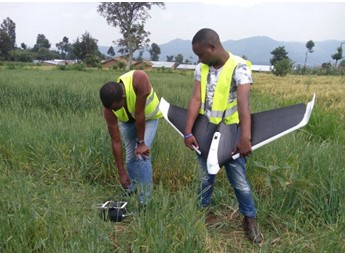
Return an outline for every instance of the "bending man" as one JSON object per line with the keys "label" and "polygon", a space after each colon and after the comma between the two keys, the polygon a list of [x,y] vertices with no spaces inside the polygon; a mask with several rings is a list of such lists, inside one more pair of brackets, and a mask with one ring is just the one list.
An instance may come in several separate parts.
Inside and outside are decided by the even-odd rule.
{"label": "bending man", "polygon": [[[111,145],[119,175],[119,180],[123,188],[130,192],[138,191],[140,195],[140,205],[146,205],[151,195],[153,180],[152,164],[150,154],[150,148],[156,134],[159,118],[163,117],[159,109],[159,99],[150,84],[147,74],[143,71],[136,70],[124,74],[119,77],[116,82],[111,81],[104,84],[100,90],[100,98],[104,107],[104,117],[106,121],[111,140]],[[125,148],[127,172],[123,160],[123,141]]]}

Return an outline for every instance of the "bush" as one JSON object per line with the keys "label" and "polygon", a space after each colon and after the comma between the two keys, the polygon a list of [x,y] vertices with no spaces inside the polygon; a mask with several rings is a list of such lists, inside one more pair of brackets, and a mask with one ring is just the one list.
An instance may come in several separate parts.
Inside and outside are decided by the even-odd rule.
{"label": "bush", "polygon": [[35,54],[32,52],[25,50],[11,50],[9,54],[10,59],[11,61],[22,62],[32,62],[35,57]]}
{"label": "bush", "polygon": [[76,63],[76,64],[63,65],[59,65],[58,64],[57,69],[62,70],[68,70],[81,71],[85,71],[86,69],[86,68],[85,64],[80,63]]}
{"label": "bush", "polygon": [[275,62],[273,66],[274,66],[273,70],[272,71],[274,75],[279,76],[286,76],[290,71],[291,73],[292,67],[292,63],[290,59],[287,59],[285,58],[281,60]]}
{"label": "bush", "polygon": [[85,58],[85,62],[88,67],[97,67],[99,66],[101,61],[100,62],[100,58],[96,55],[91,54],[87,54]]}
{"label": "bush", "polygon": [[124,70],[126,68],[126,64],[123,62],[120,61],[116,63],[117,66],[119,70]]}

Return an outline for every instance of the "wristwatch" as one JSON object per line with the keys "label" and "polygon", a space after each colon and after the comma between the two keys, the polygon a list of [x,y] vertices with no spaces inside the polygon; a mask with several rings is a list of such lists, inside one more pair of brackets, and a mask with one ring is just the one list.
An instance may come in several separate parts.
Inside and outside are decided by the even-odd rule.
{"label": "wristwatch", "polygon": [[145,144],[145,141],[143,140],[137,140],[137,144],[140,145],[141,144]]}

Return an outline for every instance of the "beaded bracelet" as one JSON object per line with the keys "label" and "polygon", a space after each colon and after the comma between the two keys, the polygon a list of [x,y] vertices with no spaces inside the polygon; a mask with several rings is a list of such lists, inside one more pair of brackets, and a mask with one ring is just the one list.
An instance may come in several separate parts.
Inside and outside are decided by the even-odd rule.
{"label": "beaded bracelet", "polygon": [[185,139],[193,136],[193,134],[192,133],[188,133],[190,134],[184,135],[184,137]]}

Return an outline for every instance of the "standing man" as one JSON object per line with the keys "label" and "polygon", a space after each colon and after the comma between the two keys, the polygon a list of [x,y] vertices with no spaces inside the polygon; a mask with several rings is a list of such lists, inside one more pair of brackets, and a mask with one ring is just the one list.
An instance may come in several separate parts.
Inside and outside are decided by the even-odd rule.
{"label": "standing man", "polygon": [[[163,116],[159,110],[159,100],[150,83],[147,75],[144,71],[136,70],[125,73],[120,76],[116,82],[111,81],[104,84],[100,90],[100,98],[104,107],[104,117],[106,121],[111,140],[111,145],[119,175],[119,180],[123,188],[130,192],[139,191],[139,198],[141,206],[147,204],[151,195],[153,180],[152,164],[150,154],[150,148],[155,136],[159,119]],[[123,159],[123,152],[123,143],[125,148],[126,171]]]}
{"label": "standing man", "polygon": [[[239,141],[236,145],[234,151],[239,152],[240,158],[228,162],[225,166],[228,180],[233,188],[239,204],[240,213],[244,215],[243,223],[243,227],[249,240],[255,243],[262,243],[262,236],[258,233],[256,225],[256,208],[251,193],[249,184],[246,177],[246,156],[251,155],[251,119],[249,103],[249,97],[251,85],[253,81],[250,68],[245,60],[232,54],[224,49],[220,41],[218,34],[213,30],[205,28],[198,31],[193,38],[192,43],[193,52],[199,57],[199,63],[195,69],[194,78],[194,90],[189,104],[185,129],[185,145],[194,151],[193,145],[198,148],[199,146],[194,136],[191,134],[194,123],[199,113],[207,116],[212,123],[217,124],[222,121],[228,124],[240,124],[241,128],[241,136]],[[199,192],[201,198],[200,203],[202,207],[208,207],[211,203],[211,195],[214,189],[215,175],[208,174],[207,169],[206,161],[203,157],[198,156],[199,165],[203,175],[201,181]]]}

